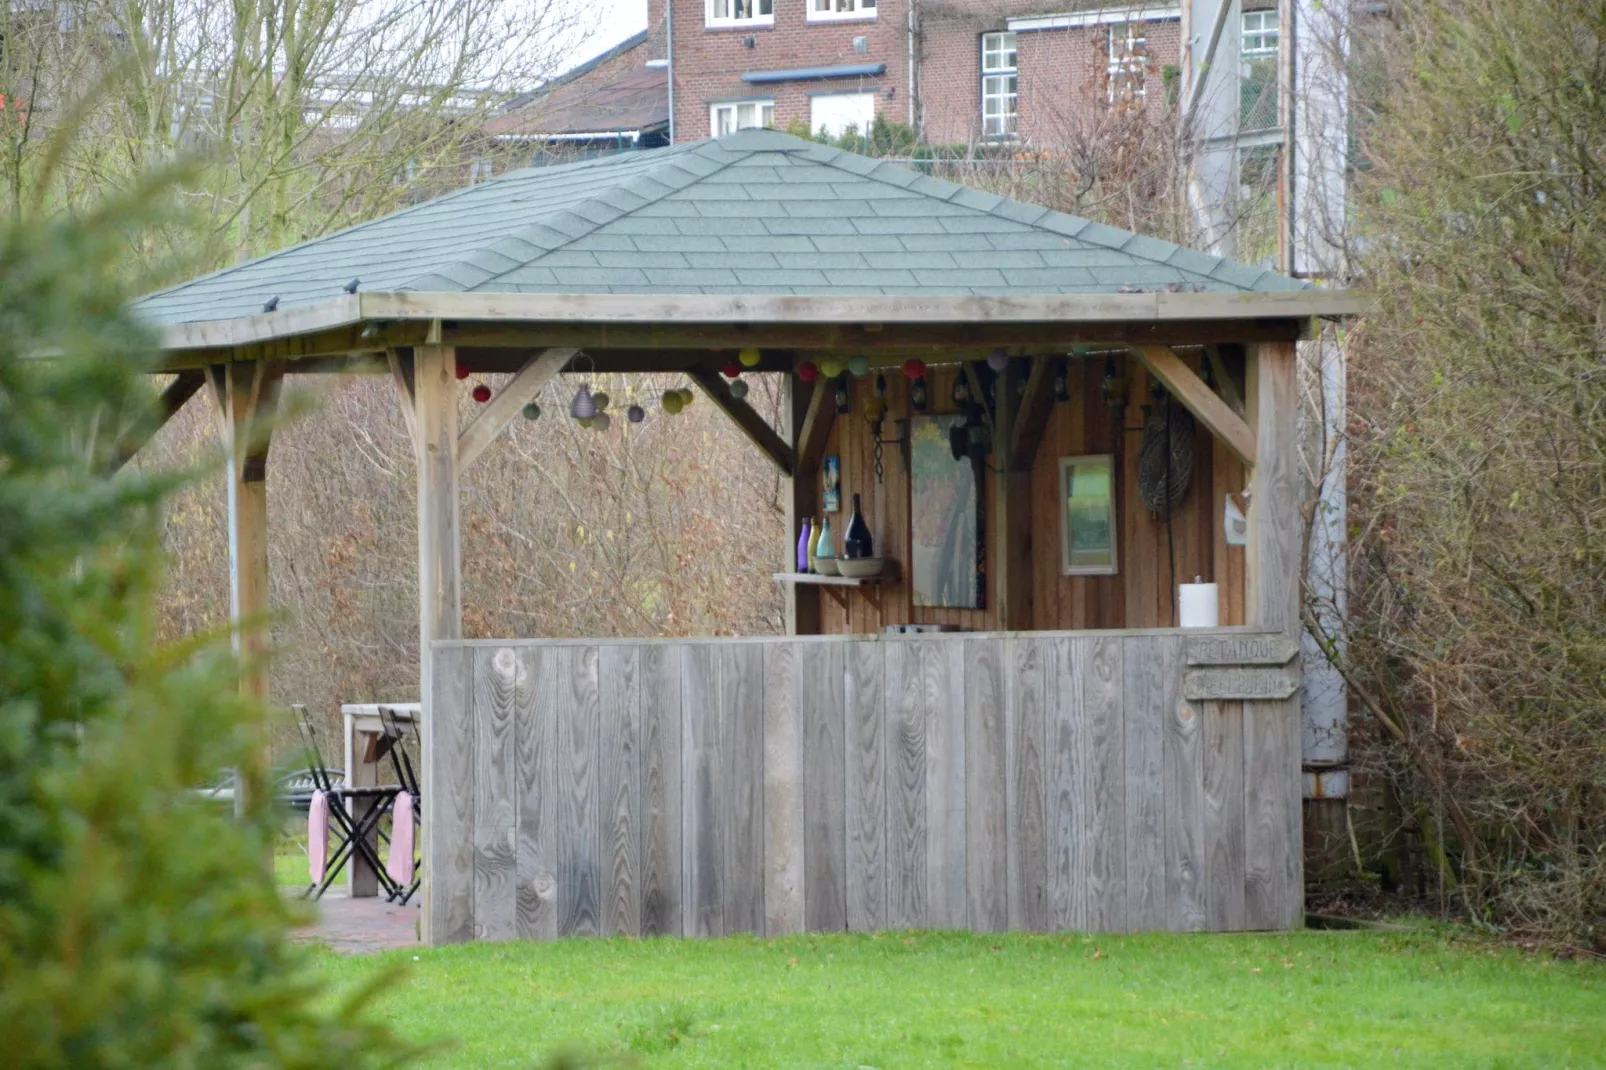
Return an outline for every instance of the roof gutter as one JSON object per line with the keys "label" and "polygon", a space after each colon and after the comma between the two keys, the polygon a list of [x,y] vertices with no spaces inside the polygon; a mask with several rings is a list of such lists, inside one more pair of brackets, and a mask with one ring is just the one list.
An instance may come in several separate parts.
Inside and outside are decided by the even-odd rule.
{"label": "roof gutter", "polygon": [[884,63],[820,67],[742,73],[741,81],[751,84],[769,84],[799,81],[814,81],[843,78],[870,77],[883,75],[888,67]]}

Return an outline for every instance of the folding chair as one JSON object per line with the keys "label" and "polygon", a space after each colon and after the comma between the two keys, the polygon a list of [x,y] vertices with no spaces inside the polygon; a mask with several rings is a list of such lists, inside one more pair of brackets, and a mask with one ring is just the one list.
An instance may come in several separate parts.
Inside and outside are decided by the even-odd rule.
{"label": "folding chair", "polygon": [[[310,882],[302,897],[320,898],[352,857],[359,856],[372,868],[389,898],[398,892],[397,886],[389,877],[369,836],[382,836],[378,829],[380,819],[389,808],[387,804],[396,793],[395,787],[355,788],[344,786],[344,774],[334,774],[324,763],[309,712],[303,704],[291,706],[296,713],[307,750],[308,770],[316,791],[323,794],[331,827],[340,840],[329,857],[321,882]],[[354,798],[373,798],[381,801],[361,816],[353,816],[348,804]],[[311,833],[311,811],[309,806],[309,833]]]}
{"label": "folding chair", "polygon": [[[407,729],[397,717],[392,707],[380,706],[378,710],[383,732],[379,748],[380,752],[389,754],[401,790],[411,796],[412,843],[420,842],[422,825],[420,783],[405,747]],[[398,881],[395,891],[388,896],[392,901],[405,905],[421,885],[421,866],[414,863],[412,880],[404,886]],[[392,844],[397,842],[397,832],[392,826]]]}

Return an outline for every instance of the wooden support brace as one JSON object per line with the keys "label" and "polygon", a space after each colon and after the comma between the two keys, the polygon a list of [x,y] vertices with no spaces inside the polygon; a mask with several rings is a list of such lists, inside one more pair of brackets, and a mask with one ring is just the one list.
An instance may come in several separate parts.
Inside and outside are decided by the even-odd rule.
{"label": "wooden support brace", "polygon": [[1256,462],[1256,436],[1245,419],[1237,414],[1218,396],[1168,347],[1154,346],[1138,346],[1132,350],[1148,369],[1165,387],[1171,395],[1179,401],[1245,464],[1252,467]]}
{"label": "wooden support brace", "polygon": [[1054,404],[1053,359],[1039,359],[1034,362],[1015,416],[1015,424],[1009,440],[1007,467],[1010,471],[1031,471]]}
{"label": "wooden support brace", "polygon": [[416,445],[417,441],[415,366],[412,348],[387,350],[387,359],[410,440]]}
{"label": "wooden support brace", "polygon": [[747,402],[732,395],[728,384],[720,374],[706,369],[692,369],[688,374],[700,388],[787,477],[793,476],[795,468],[795,458],[792,449],[772,427]]}
{"label": "wooden support brace", "polygon": [[457,464],[459,476],[471,466],[530,400],[569,363],[579,350],[571,347],[560,347],[545,350],[529,358],[510,381],[488,402],[483,406],[459,435],[457,451]]}
{"label": "wooden support brace", "polygon": [[817,472],[822,462],[836,414],[833,393],[822,379],[813,384],[802,419],[802,426],[796,429],[795,469],[800,474],[806,470]]}
{"label": "wooden support brace", "polygon": [[205,383],[207,374],[200,370],[187,370],[178,373],[158,398],[156,421],[141,427],[120,439],[110,469],[114,473],[122,468],[163,427],[172,419]]}

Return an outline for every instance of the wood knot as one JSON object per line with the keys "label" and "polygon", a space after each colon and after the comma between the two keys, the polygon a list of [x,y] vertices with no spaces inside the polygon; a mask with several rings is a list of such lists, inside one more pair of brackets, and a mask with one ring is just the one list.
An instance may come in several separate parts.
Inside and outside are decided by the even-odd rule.
{"label": "wood knot", "polygon": [[492,659],[492,665],[495,672],[505,678],[513,677],[516,670],[517,661],[515,653],[511,648],[501,648],[496,651]]}

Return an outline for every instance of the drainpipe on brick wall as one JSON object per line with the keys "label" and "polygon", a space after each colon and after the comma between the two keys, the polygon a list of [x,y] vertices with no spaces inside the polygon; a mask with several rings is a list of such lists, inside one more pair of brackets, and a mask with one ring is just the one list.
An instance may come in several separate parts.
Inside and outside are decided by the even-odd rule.
{"label": "drainpipe on brick wall", "polygon": [[916,23],[916,4],[910,0],[907,19],[908,46],[906,91],[908,102],[908,124],[911,130],[915,130],[916,118],[916,52],[915,45]]}
{"label": "drainpipe on brick wall", "polygon": [[673,0],[666,0],[665,7],[666,31],[666,79],[668,94],[668,140],[670,145],[675,144],[676,120],[674,79]]}

